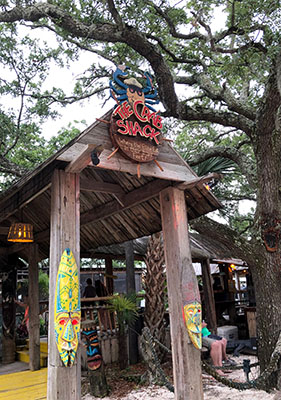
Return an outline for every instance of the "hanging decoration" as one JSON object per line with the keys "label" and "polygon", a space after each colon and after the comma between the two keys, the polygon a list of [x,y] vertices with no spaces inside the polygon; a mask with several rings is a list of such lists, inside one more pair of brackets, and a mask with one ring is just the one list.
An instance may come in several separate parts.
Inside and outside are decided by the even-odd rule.
{"label": "hanging decoration", "polygon": [[162,168],[156,161],[159,151],[159,146],[163,140],[161,131],[162,127],[162,118],[156,110],[151,106],[159,103],[157,96],[157,91],[153,86],[151,77],[148,72],[143,73],[146,81],[145,87],[134,77],[128,77],[128,67],[119,65],[113,75],[113,80],[110,81],[111,95],[117,104],[111,116],[110,131],[111,140],[115,148],[112,156],[118,151],[126,158],[138,163],[143,163],[155,161],[161,170]]}
{"label": "hanging decoration", "polygon": [[32,242],[34,241],[33,234],[33,225],[28,223],[24,223],[20,222],[21,223],[14,223],[10,226],[7,241],[14,242],[18,242],[25,243]]}
{"label": "hanging decoration", "polygon": [[202,325],[202,318],[201,305],[198,301],[193,303],[189,303],[183,307],[183,311],[184,319],[189,336],[192,342],[197,349],[201,349],[202,347],[202,337],[201,333]]}
{"label": "hanging decoration", "polygon": [[57,275],[55,297],[54,320],[55,336],[58,350],[63,363],[67,367],[71,367],[74,362],[78,346],[80,331],[81,314],[80,299],[80,293],[78,271],[75,259],[73,254],[68,247],[63,253],[61,259]]}

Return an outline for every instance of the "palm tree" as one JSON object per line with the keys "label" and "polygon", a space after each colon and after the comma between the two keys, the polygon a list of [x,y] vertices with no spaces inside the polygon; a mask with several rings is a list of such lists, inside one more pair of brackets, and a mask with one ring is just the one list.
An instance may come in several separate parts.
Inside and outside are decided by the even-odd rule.
{"label": "palm tree", "polygon": [[118,328],[117,333],[119,348],[119,366],[121,370],[126,368],[128,363],[127,337],[126,332],[126,326],[134,323],[138,317],[136,301],[136,294],[131,294],[129,295],[121,295],[115,296],[109,300],[109,310],[116,312]]}
{"label": "palm tree", "polygon": [[[165,327],[164,323],[165,303],[166,275],[164,269],[165,262],[164,259],[164,253],[161,232],[151,235],[148,244],[145,260],[146,266],[146,273],[144,278],[145,294],[145,310],[144,323],[146,327],[148,327],[153,337],[155,337],[160,343],[164,343],[165,339]],[[156,346],[155,350],[160,359],[163,358],[159,346]]]}

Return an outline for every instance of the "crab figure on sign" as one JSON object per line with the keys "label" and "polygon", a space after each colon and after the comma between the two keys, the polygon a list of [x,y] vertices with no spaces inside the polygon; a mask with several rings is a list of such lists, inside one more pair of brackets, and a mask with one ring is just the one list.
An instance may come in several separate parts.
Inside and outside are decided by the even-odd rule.
{"label": "crab figure on sign", "polygon": [[[149,72],[144,72],[144,76],[146,79],[146,86],[144,89],[142,85],[135,77],[128,78],[128,73],[129,67],[121,65],[119,65],[113,74],[113,80],[114,81],[110,80],[111,95],[118,104],[121,104],[125,101],[132,105],[136,101],[142,101],[148,108],[154,112],[156,111],[151,105],[159,104],[158,94],[156,89],[153,87],[152,78]],[[114,86],[113,82],[119,86],[119,90]]]}
{"label": "crab figure on sign", "polygon": [[153,86],[151,75],[146,71],[143,77],[146,81],[145,87],[134,77],[128,77],[127,66],[118,66],[113,75],[113,80],[110,81],[111,95],[117,103],[112,114],[110,126],[110,135],[114,147],[120,151],[124,157],[138,163],[142,163],[155,161],[159,152],[159,145],[161,145],[163,139],[161,131],[162,127],[162,119],[158,112],[151,106],[159,103],[157,96],[157,91]]}

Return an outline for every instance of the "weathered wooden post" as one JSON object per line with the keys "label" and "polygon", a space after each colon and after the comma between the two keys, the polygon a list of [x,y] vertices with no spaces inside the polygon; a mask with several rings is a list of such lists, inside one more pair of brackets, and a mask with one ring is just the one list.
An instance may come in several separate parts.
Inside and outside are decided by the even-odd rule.
{"label": "weathered wooden post", "polygon": [[16,349],[15,340],[15,322],[16,310],[14,300],[16,296],[16,266],[18,262],[18,257],[15,255],[10,255],[7,262],[8,270],[7,277],[3,280],[2,291],[2,319],[3,323],[2,326],[3,331],[2,340],[2,363],[5,364],[13,363],[15,360],[15,354]]}
{"label": "weathered wooden post", "polygon": [[184,306],[191,305],[200,302],[200,296],[196,276],[192,264],[188,233],[187,220],[187,216],[184,192],[176,188],[170,187],[160,192],[161,213],[167,276],[171,335],[173,364],[173,372],[176,400],[203,400],[203,393],[201,373],[201,353],[199,349],[195,348],[189,337],[186,325],[184,319]]}
{"label": "weathered wooden post", "polygon": [[113,295],[114,288],[113,287],[113,269],[112,258],[110,257],[105,257],[105,274],[106,280],[105,278],[106,286],[106,287],[108,295]]}
{"label": "weathered wooden post", "polygon": [[64,366],[60,358],[55,339],[54,320],[54,310],[56,279],[61,257],[63,252],[66,248],[70,249],[74,255],[79,272],[80,270],[80,231],[79,174],[67,173],[62,170],[55,170],[52,179],[51,212],[50,231],[50,265],[49,298],[49,320],[48,343],[48,379],[47,400],[80,400],[81,396],[81,356],[79,346],[73,366],[69,367]]}
{"label": "weathered wooden post", "polygon": [[35,244],[30,244],[28,261],[29,267],[29,287],[28,291],[29,305],[29,364],[30,370],[36,370],[40,369],[40,332],[39,309],[39,282],[38,259],[38,246]]}
{"label": "weathered wooden post", "polygon": [[210,259],[206,259],[201,262],[202,275],[203,289],[204,297],[205,311],[206,319],[208,324],[208,328],[212,331],[213,335],[217,333],[217,325],[216,314],[214,294],[212,283],[211,274],[210,263]]}

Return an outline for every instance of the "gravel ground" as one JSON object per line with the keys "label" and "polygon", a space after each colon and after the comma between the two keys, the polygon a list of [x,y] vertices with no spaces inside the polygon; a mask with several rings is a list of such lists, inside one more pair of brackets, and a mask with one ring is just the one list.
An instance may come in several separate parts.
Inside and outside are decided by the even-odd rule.
{"label": "gravel ground", "polygon": [[[281,400],[281,392],[275,391],[269,393],[259,390],[251,389],[240,391],[236,389],[230,388],[217,381],[209,375],[203,373],[202,377],[203,381],[204,400],[219,400],[217,399],[227,400]],[[126,394],[121,394],[116,393],[113,395],[107,397],[101,398],[94,397],[88,394],[83,397],[83,400],[174,400],[174,394],[169,391],[165,387],[153,386],[133,388]],[[227,377],[237,382],[245,382],[244,370],[240,369],[227,374]],[[257,359],[253,356],[247,356],[243,355],[234,359],[239,365],[243,363],[244,358],[250,359],[252,365]],[[251,368],[251,372],[249,376],[250,380],[253,380],[259,376],[259,367]]]}

